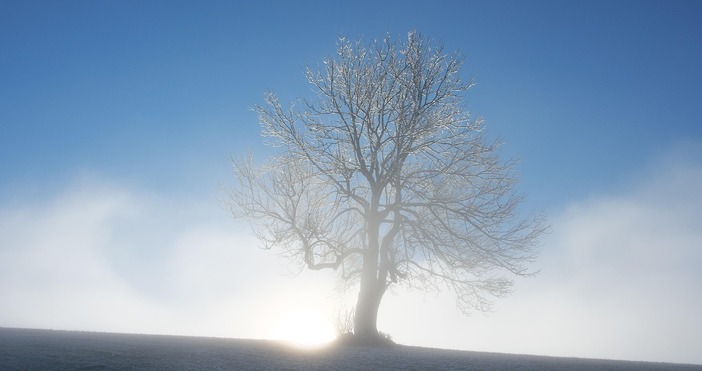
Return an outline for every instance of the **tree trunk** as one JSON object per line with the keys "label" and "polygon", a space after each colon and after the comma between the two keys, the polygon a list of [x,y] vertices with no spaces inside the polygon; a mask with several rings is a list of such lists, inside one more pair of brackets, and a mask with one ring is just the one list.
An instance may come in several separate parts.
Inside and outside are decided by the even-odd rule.
{"label": "tree trunk", "polygon": [[[378,258],[377,249],[373,252],[364,256],[363,267],[358,298],[355,312],[354,333],[365,342],[372,343],[378,338],[377,319],[380,302],[385,292],[385,282],[380,282],[378,275]],[[371,247],[374,241],[377,247],[377,239],[371,238]]]}
{"label": "tree trunk", "polygon": [[355,312],[354,332],[360,339],[366,339],[370,342],[378,338],[377,321],[379,306],[385,290],[378,282],[376,277],[372,277],[372,280],[365,280],[365,276],[362,280]]}
{"label": "tree trunk", "polygon": [[363,263],[359,294],[355,311],[354,334],[363,342],[371,344],[375,342],[379,338],[377,327],[377,319],[380,302],[385,292],[386,287],[384,276],[381,283],[381,281],[378,275],[379,271],[379,232],[381,221],[376,211],[378,208],[380,192],[374,192],[371,201],[371,211],[367,216],[367,234],[368,248],[363,258]]}

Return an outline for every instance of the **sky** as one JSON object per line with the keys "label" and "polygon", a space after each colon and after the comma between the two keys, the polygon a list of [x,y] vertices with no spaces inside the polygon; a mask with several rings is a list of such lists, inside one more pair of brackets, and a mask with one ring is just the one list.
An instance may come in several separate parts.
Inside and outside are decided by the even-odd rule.
{"label": "sky", "polygon": [[224,211],[222,186],[234,184],[230,158],[252,153],[263,158],[267,153],[252,106],[262,103],[264,91],[276,91],[284,102],[312,94],[303,74],[305,67],[317,68],[333,52],[339,36],[369,40],[389,34],[402,38],[412,28],[467,57],[461,74],[478,82],[465,97],[472,115],[485,118],[489,135],[504,139],[501,156],[520,159],[520,191],[527,195],[522,212],[546,211],[551,229],[542,239],[536,277],[516,280],[516,293],[495,302],[493,313],[462,315],[449,292],[395,292],[384,297],[377,326],[401,344],[469,350],[702,364],[702,294],[702,103],[702,26],[700,1],[359,1],[343,5],[326,1],[0,1],[0,326],[252,338],[298,339],[303,323],[311,341],[333,336],[335,316],[352,302],[354,293],[339,293],[333,272],[296,272],[274,251],[261,250],[245,222],[234,220]]}

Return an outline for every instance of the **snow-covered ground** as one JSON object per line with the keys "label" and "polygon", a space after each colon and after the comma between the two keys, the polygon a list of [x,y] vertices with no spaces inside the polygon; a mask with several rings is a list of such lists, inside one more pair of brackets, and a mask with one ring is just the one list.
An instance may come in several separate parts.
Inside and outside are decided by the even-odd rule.
{"label": "snow-covered ground", "polygon": [[365,347],[331,347],[314,351],[294,349],[272,341],[212,338],[58,331],[0,328],[0,370],[64,370],[139,369],[174,370],[178,369],[199,370],[401,370],[702,370],[702,365],[688,365],[564,358],[472,352],[401,346],[380,349]]}

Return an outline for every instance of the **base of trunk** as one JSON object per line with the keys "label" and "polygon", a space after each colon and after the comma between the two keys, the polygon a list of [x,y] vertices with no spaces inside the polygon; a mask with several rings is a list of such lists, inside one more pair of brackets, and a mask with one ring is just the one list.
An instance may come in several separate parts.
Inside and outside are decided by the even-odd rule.
{"label": "base of trunk", "polygon": [[347,333],[339,336],[334,342],[335,345],[346,346],[361,346],[384,347],[389,347],[397,345],[388,334],[379,333],[375,335],[368,335],[364,336],[358,335],[351,333]]}

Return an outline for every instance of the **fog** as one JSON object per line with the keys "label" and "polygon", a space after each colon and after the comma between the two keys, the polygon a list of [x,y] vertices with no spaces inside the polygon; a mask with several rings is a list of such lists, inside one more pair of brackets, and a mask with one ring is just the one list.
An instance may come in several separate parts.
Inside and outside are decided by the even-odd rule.
{"label": "fog", "polygon": [[289,307],[296,307],[300,301],[310,308],[318,307],[333,286],[333,280],[320,280],[319,276],[301,275],[294,279],[284,260],[269,252],[260,250],[248,231],[227,218],[215,199],[184,204],[91,176],[82,176],[47,200],[17,202],[0,213],[0,326],[148,333],[183,334],[261,338],[275,334],[274,325]]}
{"label": "fog", "polygon": [[[571,203],[551,215],[552,230],[545,240],[537,267],[542,269],[537,277],[517,281],[515,295],[496,302],[495,312],[487,315],[475,314],[468,318],[448,306],[451,301],[450,295],[441,294],[427,299],[400,297],[385,302],[384,317],[398,340],[409,339],[421,333],[425,342],[441,346],[508,352],[639,360],[702,363],[699,346],[702,342],[702,295],[702,200],[698,192],[702,179],[701,146],[687,144],[663,155],[637,174],[632,175],[615,191]],[[410,330],[394,319],[392,312],[404,306],[416,307]]]}
{"label": "fog", "polygon": [[[104,176],[83,174],[39,198],[22,192],[0,204],[0,326],[101,331],[197,335],[249,338],[284,338],[295,329],[294,323],[316,321],[315,332],[330,334],[336,312],[354,296],[336,293],[333,272],[298,272],[272,251],[259,250],[246,225],[228,218],[214,189],[210,198],[183,199],[123,184]],[[518,280],[515,295],[496,301],[494,313],[462,316],[449,293],[409,293],[400,288],[383,300],[378,326],[400,343],[458,349],[622,359],[702,363],[698,348],[702,341],[702,265],[702,197],[698,196],[702,177],[702,159],[698,145],[684,145],[665,154],[627,178],[609,192],[573,201],[550,212],[551,233],[544,239],[536,277]]]}

